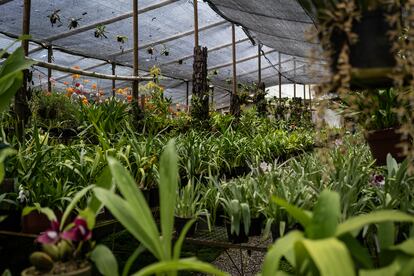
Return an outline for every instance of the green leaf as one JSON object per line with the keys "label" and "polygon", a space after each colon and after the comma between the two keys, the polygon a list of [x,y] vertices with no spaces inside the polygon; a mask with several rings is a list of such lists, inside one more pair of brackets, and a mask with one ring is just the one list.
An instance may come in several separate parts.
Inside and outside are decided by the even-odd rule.
{"label": "green leaf", "polygon": [[127,201],[112,192],[102,188],[95,188],[94,192],[97,197],[110,211],[117,220],[139,241],[159,260],[163,255],[162,249],[159,238],[158,231],[154,232],[150,230],[144,221],[141,217],[141,211],[136,209]]}
{"label": "green leaf", "polygon": [[146,251],[146,248],[142,245],[140,245],[133,253],[128,259],[124,267],[122,274],[122,276],[128,276],[131,268],[135,261],[139,256],[141,254]]}
{"label": "green leaf", "polygon": [[400,271],[400,267],[398,263],[399,262],[393,262],[392,264],[386,267],[378,269],[368,270],[360,270],[359,272],[359,276],[389,276],[398,275],[396,274]]}
{"label": "green leaf", "polygon": [[308,213],[301,209],[295,206],[290,204],[285,200],[281,198],[275,197],[273,197],[273,201],[278,205],[285,208],[288,213],[299,222],[302,226],[306,228],[311,222],[312,220],[312,216]]}
{"label": "green leaf", "polygon": [[213,266],[207,263],[201,262],[193,258],[185,259],[170,261],[161,262],[150,265],[144,268],[138,272],[132,275],[135,276],[141,276],[150,275],[161,274],[169,272],[186,271],[190,271],[199,272],[212,275],[219,276],[227,276],[228,274],[217,269]]}
{"label": "green leaf", "polygon": [[35,204],[35,206],[29,206],[25,207],[22,211],[22,216],[25,216],[29,214],[34,211],[38,211],[38,212],[43,214],[47,217],[49,221],[57,221],[56,215],[54,213],[50,208],[46,207],[42,207],[38,204]]}
{"label": "green leaf", "polygon": [[174,260],[178,260],[180,257],[182,245],[184,241],[186,235],[191,227],[196,221],[195,219],[192,220],[188,222],[187,222],[182,231],[180,234],[180,235],[174,246],[174,251],[173,258]]}
{"label": "green leaf", "polygon": [[294,244],[298,241],[302,240],[304,237],[302,232],[296,231],[292,231],[285,236],[277,240],[275,244],[271,247],[265,257],[263,265],[262,276],[274,276],[279,269],[280,261],[282,257],[286,257],[290,264],[294,265],[295,261],[293,252],[294,250]]}
{"label": "green leaf", "polygon": [[412,238],[409,239],[397,245],[390,246],[388,249],[389,250],[396,251],[400,251],[404,253],[409,255],[414,256],[414,239]]}
{"label": "green leaf", "polygon": [[373,268],[373,264],[371,255],[369,253],[368,249],[360,244],[351,234],[347,234],[338,238],[346,245],[352,256],[352,257],[366,268],[368,269]]}
{"label": "green leaf", "polygon": [[395,237],[395,230],[394,223],[389,221],[381,223],[378,226],[378,235],[379,243],[381,251],[394,245]]}
{"label": "green leaf", "polygon": [[314,239],[321,239],[330,237],[334,236],[339,220],[341,212],[340,209],[340,198],[338,193],[326,190],[320,194],[318,201],[314,207],[312,219],[310,224],[306,228],[306,233],[309,238]]}
{"label": "green leaf", "polygon": [[[97,182],[95,185],[96,187],[100,187],[105,189],[110,190],[114,187],[111,173],[109,169],[109,167],[105,167],[100,175],[97,180]],[[96,213],[94,214],[98,214],[101,209],[102,209],[103,205],[96,197],[94,194],[93,194],[89,202],[88,207]]]}
{"label": "green leaf", "polygon": [[75,208],[76,206],[79,202],[88,192],[94,188],[94,185],[91,185],[86,187],[81,190],[75,195],[70,203],[65,210],[62,217],[60,224],[60,230],[63,230],[63,228],[67,219]]}
{"label": "green leaf", "polygon": [[92,210],[90,208],[86,208],[86,209],[80,211],[78,215],[79,216],[86,220],[88,228],[89,229],[94,229],[96,220],[96,213]]}
{"label": "green leaf", "polygon": [[1,150],[0,151],[0,186],[4,180],[5,174],[4,162],[7,157],[10,156],[14,155],[16,152],[14,149],[10,148],[5,148]]}
{"label": "green leaf", "polygon": [[95,264],[98,270],[102,275],[107,276],[118,276],[119,274],[118,269],[118,265],[117,261],[115,257],[109,248],[103,245],[97,245],[91,254],[91,259]]}
{"label": "green leaf", "polygon": [[398,211],[392,210],[381,210],[366,214],[360,215],[356,217],[352,217],[339,225],[336,231],[336,236],[340,236],[349,233],[353,233],[362,229],[366,225],[387,222],[391,221],[392,222],[409,222],[414,223],[414,216]]}
{"label": "green leaf", "polygon": [[[350,276],[355,275],[354,266],[350,255],[345,245],[335,238],[331,238],[327,239],[312,240],[306,239],[299,241],[295,244],[295,252],[296,256],[303,256],[304,250],[316,266],[321,276],[329,276],[333,275],[338,276]],[[302,265],[306,264],[307,258],[297,260],[297,267],[301,267]]]}
{"label": "green leaf", "polygon": [[161,228],[164,241],[164,250],[169,259],[171,252],[171,243],[174,224],[174,213],[176,202],[176,193],[178,186],[178,160],[175,148],[175,140],[170,140],[160,158],[160,167],[159,171],[160,175],[159,185],[160,203]]}

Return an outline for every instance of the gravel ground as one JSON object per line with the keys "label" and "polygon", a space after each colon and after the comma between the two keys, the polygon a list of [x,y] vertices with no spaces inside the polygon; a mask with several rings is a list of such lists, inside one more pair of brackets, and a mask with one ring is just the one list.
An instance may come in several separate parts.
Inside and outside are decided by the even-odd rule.
{"label": "gravel ground", "polygon": [[[240,275],[241,267],[241,259],[240,255],[242,253],[244,275],[256,275],[261,271],[261,267],[266,253],[265,252],[261,252],[242,250],[241,253],[239,249],[227,249],[228,254],[224,251],[212,264],[223,271],[235,276]],[[264,241],[261,240],[260,237],[251,237],[249,240],[249,245],[258,245],[262,246],[271,244],[271,239]],[[232,262],[228,255],[229,254],[233,260]],[[233,261],[237,265],[237,269],[233,263]]]}

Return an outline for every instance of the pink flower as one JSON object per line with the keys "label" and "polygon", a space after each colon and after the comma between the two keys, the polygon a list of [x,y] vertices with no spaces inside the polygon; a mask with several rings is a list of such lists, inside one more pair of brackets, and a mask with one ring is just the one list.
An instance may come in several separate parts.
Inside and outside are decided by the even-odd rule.
{"label": "pink flower", "polygon": [[51,228],[42,233],[37,237],[36,241],[43,244],[56,244],[60,239],[59,227],[60,225],[58,221],[52,221],[51,224]]}
{"label": "pink flower", "polygon": [[72,241],[76,242],[85,241],[89,240],[92,236],[92,232],[88,229],[86,220],[82,218],[79,217],[75,219],[73,228],[70,229],[62,233],[62,235],[61,235],[63,239]]}
{"label": "pink flower", "polygon": [[80,86],[80,83],[76,83],[75,86],[78,87]]}

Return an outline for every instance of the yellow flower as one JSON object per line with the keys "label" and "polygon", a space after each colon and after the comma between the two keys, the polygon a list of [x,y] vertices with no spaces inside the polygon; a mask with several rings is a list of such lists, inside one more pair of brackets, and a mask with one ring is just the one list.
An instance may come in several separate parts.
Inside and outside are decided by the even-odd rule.
{"label": "yellow flower", "polygon": [[86,84],[90,82],[90,80],[86,79],[82,82],[84,82]]}
{"label": "yellow flower", "polygon": [[74,79],[79,79],[81,76],[78,74],[73,74],[72,77]]}
{"label": "yellow flower", "polygon": [[155,66],[153,66],[150,70],[150,75],[154,78],[158,77],[161,73],[161,69]]}

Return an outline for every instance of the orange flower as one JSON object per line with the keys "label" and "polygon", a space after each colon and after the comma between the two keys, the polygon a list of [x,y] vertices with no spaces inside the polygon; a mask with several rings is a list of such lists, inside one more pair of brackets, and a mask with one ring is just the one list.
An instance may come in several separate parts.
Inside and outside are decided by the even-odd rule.
{"label": "orange flower", "polygon": [[84,98],[82,101],[82,103],[86,105],[87,103],[88,105],[88,101],[87,98]]}
{"label": "orange flower", "polygon": [[85,79],[83,82],[86,84],[90,82],[90,80]]}
{"label": "orange flower", "polygon": [[124,90],[120,88],[118,89],[117,90],[117,94],[124,94]]}
{"label": "orange flower", "polygon": [[80,66],[76,66],[72,67],[73,69],[78,70],[80,69]]}
{"label": "orange flower", "polygon": [[72,93],[70,94],[74,93],[74,89],[72,87],[68,87],[67,89],[66,87],[66,92],[68,93]]}
{"label": "orange flower", "polygon": [[65,85],[69,85],[69,82],[66,81],[62,83]]}
{"label": "orange flower", "polygon": [[129,95],[127,97],[128,102],[131,102],[132,101],[132,97],[133,96]]}
{"label": "orange flower", "polygon": [[96,90],[97,88],[97,84],[95,83],[93,83],[91,87],[92,89]]}
{"label": "orange flower", "polygon": [[74,79],[79,79],[81,76],[78,74],[73,74],[72,77]]}

